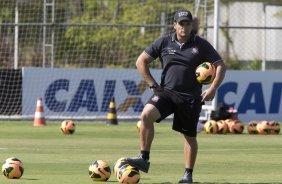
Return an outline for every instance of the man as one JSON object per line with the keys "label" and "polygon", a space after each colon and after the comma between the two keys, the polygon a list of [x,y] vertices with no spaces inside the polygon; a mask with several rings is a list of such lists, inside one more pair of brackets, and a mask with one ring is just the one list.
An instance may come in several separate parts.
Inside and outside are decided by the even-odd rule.
{"label": "man", "polygon": [[[154,137],[154,122],[159,122],[168,116],[174,113],[172,129],[183,134],[184,138],[184,146],[185,168],[184,175],[178,183],[193,183],[192,174],[197,154],[198,146],[196,138],[197,132],[197,125],[201,111],[201,107],[204,101],[212,101],[219,86],[224,78],[225,72],[225,65],[222,59],[213,47],[205,40],[192,33],[193,23],[192,13],[182,8],[175,13],[173,26],[176,32],[165,36],[158,39],[142,52],[135,63],[140,74],[148,84],[154,93],[145,106],[141,114],[140,141],[140,152],[139,157],[127,158],[126,161],[140,170],[147,173],[149,169],[150,161],[149,163],[151,145]],[[195,74],[196,67],[205,61],[210,61],[216,68],[216,76],[209,88],[202,93],[202,85],[197,82]],[[163,67],[160,86],[155,80],[151,74],[148,65],[158,57]]]}

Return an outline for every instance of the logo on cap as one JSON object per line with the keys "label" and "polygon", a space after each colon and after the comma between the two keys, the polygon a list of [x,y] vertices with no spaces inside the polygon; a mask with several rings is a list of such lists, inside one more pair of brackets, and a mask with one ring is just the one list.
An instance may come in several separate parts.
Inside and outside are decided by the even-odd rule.
{"label": "logo on cap", "polygon": [[188,16],[188,12],[179,12],[178,15],[179,17]]}
{"label": "logo on cap", "polygon": [[191,12],[190,12],[186,10],[180,10],[176,12],[174,16],[174,20],[178,22],[183,20],[187,21],[191,21],[192,20],[192,16]]}

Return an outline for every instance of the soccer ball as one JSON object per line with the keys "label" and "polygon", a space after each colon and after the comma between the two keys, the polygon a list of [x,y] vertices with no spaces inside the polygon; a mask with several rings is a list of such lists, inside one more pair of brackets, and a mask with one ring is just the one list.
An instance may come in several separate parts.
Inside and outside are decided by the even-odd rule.
{"label": "soccer ball", "polygon": [[140,133],[141,121],[141,120],[139,120],[136,125],[138,133],[139,131]]}
{"label": "soccer ball", "polygon": [[228,127],[228,128],[227,132],[231,132],[228,130],[230,130],[231,124],[236,120],[231,119],[227,119],[225,120],[224,120]]}
{"label": "soccer ball", "polygon": [[197,81],[200,83],[205,85],[208,84],[212,83],[215,77],[216,70],[214,66],[213,64],[212,66],[212,64],[208,62],[205,62],[201,64],[197,67],[195,72]]}
{"label": "soccer ball", "polygon": [[260,122],[254,120],[252,121],[250,121],[247,126],[247,130],[249,134],[258,134],[257,128],[257,124]]}
{"label": "soccer ball", "polygon": [[223,121],[225,121],[225,122],[228,126],[229,128],[230,126],[234,121],[233,119],[227,119]]}
{"label": "soccer ball", "polygon": [[7,177],[9,179],[18,179],[23,175],[24,171],[23,163],[17,158],[13,157],[6,159],[2,166],[2,171],[5,177]]}
{"label": "soccer ball", "polygon": [[280,126],[279,122],[275,121],[271,121],[269,122],[270,128],[270,134],[279,134],[280,130]]}
{"label": "soccer ball", "polygon": [[139,182],[140,180],[140,173],[138,169],[130,165],[126,165],[128,164],[124,165],[119,169],[119,170],[117,178],[119,183],[134,184]]}
{"label": "soccer ball", "polygon": [[244,124],[238,120],[234,120],[230,125],[229,130],[231,134],[242,134],[244,130]]}
{"label": "soccer ball", "polygon": [[71,120],[64,120],[61,124],[61,128],[60,128],[63,133],[66,134],[73,134],[75,131],[75,123]]}
{"label": "soccer ball", "polygon": [[125,157],[121,157],[123,158],[118,159],[115,164],[113,168],[113,171],[116,177],[118,177],[118,174],[119,170],[122,166],[127,164],[128,165],[125,161]]}
{"label": "soccer ball", "polygon": [[89,174],[90,178],[94,181],[106,181],[110,178],[111,174],[111,170],[110,167],[108,163],[102,160],[98,160],[89,166]]}
{"label": "soccer ball", "polygon": [[259,134],[264,135],[270,134],[270,125],[268,121],[261,121],[261,122],[257,124],[257,130]]}
{"label": "soccer ball", "polygon": [[227,123],[223,120],[218,120],[220,121],[217,121],[218,130],[217,133],[220,134],[226,134],[228,131],[228,127]]}
{"label": "soccer ball", "polygon": [[216,134],[218,130],[218,126],[216,121],[214,120],[208,120],[204,125],[204,129],[207,134]]}

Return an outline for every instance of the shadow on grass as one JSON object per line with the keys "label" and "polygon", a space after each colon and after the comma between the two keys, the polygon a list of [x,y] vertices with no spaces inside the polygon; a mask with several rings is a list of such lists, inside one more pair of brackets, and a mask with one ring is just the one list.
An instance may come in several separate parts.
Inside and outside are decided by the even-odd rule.
{"label": "shadow on grass", "polygon": [[40,179],[32,178],[21,178],[21,180],[38,180]]}
{"label": "shadow on grass", "polygon": [[[268,183],[236,183],[222,182],[193,182],[193,184],[270,184]],[[174,184],[176,183],[168,182],[162,182],[158,183],[151,183],[154,184]],[[282,184],[279,182],[280,183],[276,182],[278,183],[270,183],[273,184]]]}
{"label": "shadow on grass", "polygon": [[[194,184],[270,184],[268,183],[245,183],[241,182],[243,183],[240,182],[236,183],[222,182],[194,182]],[[274,184],[282,184],[280,183],[271,183]]]}

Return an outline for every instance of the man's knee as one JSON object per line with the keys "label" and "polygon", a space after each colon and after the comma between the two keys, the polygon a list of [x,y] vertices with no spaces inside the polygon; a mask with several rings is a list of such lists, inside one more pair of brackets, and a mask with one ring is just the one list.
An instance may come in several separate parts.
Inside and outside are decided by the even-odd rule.
{"label": "man's knee", "polygon": [[150,122],[153,123],[158,119],[161,117],[160,113],[156,107],[150,104],[147,104],[143,110],[143,112],[141,114],[141,121],[142,121],[146,123],[148,122],[149,124]]}

